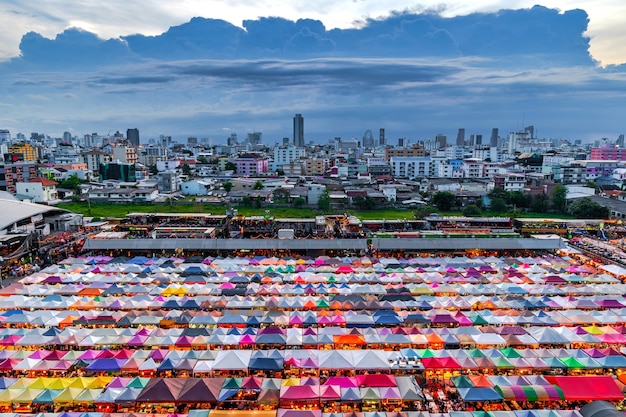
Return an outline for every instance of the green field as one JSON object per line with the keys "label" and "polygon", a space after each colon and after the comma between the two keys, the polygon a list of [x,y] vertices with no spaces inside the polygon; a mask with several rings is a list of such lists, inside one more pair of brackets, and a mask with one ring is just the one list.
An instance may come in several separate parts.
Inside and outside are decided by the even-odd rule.
{"label": "green field", "polygon": [[[90,205],[86,202],[61,203],[57,206],[88,217],[105,218],[109,217],[122,218],[131,213],[200,213],[225,214],[226,206],[187,202],[179,202],[172,204],[128,204],[94,203]],[[323,213],[318,210],[307,208],[277,207],[264,207],[259,209],[248,207],[236,207],[240,215],[249,216],[264,216],[266,210],[270,210],[270,215],[276,218],[312,218]],[[367,211],[345,210],[338,213],[348,213],[357,217],[362,220],[368,220],[387,219],[391,220],[404,219],[414,219],[413,210],[401,208],[387,208],[377,210]],[[493,213],[486,211],[481,216],[523,217],[530,218],[553,218],[572,219],[571,216],[548,213],[517,212],[511,213]],[[438,212],[443,216],[462,216],[462,212]]]}

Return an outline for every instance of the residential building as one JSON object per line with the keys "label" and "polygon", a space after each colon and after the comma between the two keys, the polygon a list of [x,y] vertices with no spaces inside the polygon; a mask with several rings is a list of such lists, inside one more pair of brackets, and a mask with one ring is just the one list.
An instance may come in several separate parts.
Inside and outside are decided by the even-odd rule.
{"label": "residential building", "polygon": [[168,194],[175,193],[179,191],[181,187],[181,181],[180,177],[177,172],[173,171],[165,171],[157,173],[157,177],[158,191],[161,193]]}
{"label": "residential building", "polygon": [[269,168],[269,163],[268,159],[258,154],[243,154],[235,158],[230,161],[236,165],[236,174],[239,176],[256,176],[260,174],[264,174],[268,172]]}
{"label": "residential building", "polygon": [[461,165],[461,170],[464,178],[483,178],[484,175],[483,162],[482,160],[473,158],[465,159]]}
{"label": "residential building", "polygon": [[81,154],[84,162],[86,165],[87,170],[94,172],[99,172],[101,165],[107,163],[111,162],[112,158],[110,154],[94,149]]}
{"label": "residential building", "polygon": [[125,144],[115,144],[112,148],[112,158],[114,161],[118,161],[122,163],[128,163],[133,164],[139,162],[136,149],[133,146],[129,146]]}
{"label": "residential building", "polygon": [[51,162],[61,164],[65,164],[78,163],[82,162],[82,158],[79,152],[79,148],[78,147],[68,143],[60,143],[52,153],[51,158]]}
{"label": "residential building", "polygon": [[274,147],[274,159],[273,166],[274,170],[282,169],[282,165],[287,165],[294,161],[304,158],[306,153],[304,148],[296,147],[292,145]]}
{"label": "residential building", "polygon": [[417,178],[426,178],[431,176],[431,161],[430,157],[397,157],[395,156],[390,158],[391,172],[394,177],[406,178],[410,179]]}
{"label": "residential building", "polygon": [[59,202],[58,194],[56,188],[58,183],[47,178],[35,177],[26,182],[16,182],[16,194],[18,194],[29,197],[30,201],[35,203],[50,204],[48,205],[55,204]]}
{"label": "residential building", "polygon": [[[9,154],[9,162],[18,160],[23,161],[29,161],[36,162],[38,159],[38,149],[34,146],[28,143],[23,142],[20,142],[8,145],[7,153]],[[18,158],[11,158],[14,154]],[[21,155],[21,157],[18,156]]]}
{"label": "residential building", "polygon": [[594,160],[611,160],[626,161],[626,148],[622,148],[615,144],[607,144],[609,143],[601,145],[600,147],[595,147],[591,149],[591,153],[589,159]]}
{"label": "residential building", "polygon": [[410,148],[403,149],[385,148],[385,158],[388,162],[393,157],[426,157],[426,150],[422,144],[415,144]]}
{"label": "residential building", "polygon": [[525,187],[526,183],[526,179],[524,174],[518,173],[508,173],[504,174],[499,174],[494,176],[494,188],[498,188],[503,190],[507,192],[519,191],[523,191]]}
{"label": "residential building", "polygon": [[324,174],[327,168],[327,163],[324,159],[318,158],[307,158],[305,161],[305,175],[310,176],[319,176]]}
{"label": "residential building", "polygon": [[19,182],[28,182],[32,178],[37,177],[37,166],[33,163],[23,162],[25,163],[8,163],[0,164],[0,191],[7,191],[12,193],[16,193],[16,184]]}
{"label": "residential building", "polygon": [[91,201],[103,201],[117,203],[146,202],[154,201],[158,195],[158,190],[151,188],[104,188],[100,189],[93,189],[88,192],[88,199]]}

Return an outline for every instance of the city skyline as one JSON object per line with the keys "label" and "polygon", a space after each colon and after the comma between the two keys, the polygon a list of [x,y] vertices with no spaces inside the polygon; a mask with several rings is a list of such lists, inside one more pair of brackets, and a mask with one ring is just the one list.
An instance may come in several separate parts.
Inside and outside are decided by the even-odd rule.
{"label": "city skyline", "polygon": [[[135,35],[120,31],[114,34],[115,24],[104,28],[99,17],[89,21],[68,18],[66,12],[43,1],[38,15],[49,14],[41,21],[58,23],[18,28],[12,32],[20,34],[19,57],[3,50],[2,55],[11,59],[0,62],[1,86],[5,92],[0,127],[27,134],[36,130],[58,138],[65,130],[77,135],[95,132],[102,134],[138,127],[144,142],[160,135],[208,137],[215,143],[224,143],[231,132],[261,131],[268,145],[293,136],[293,114],[302,114],[307,120],[304,140],[323,144],[336,136],[348,139],[361,137],[365,131],[384,128],[390,145],[402,136],[411,142],[433,138],[440,133],[454,139],[459,128],[489,138],[492,128],[498,128],[502,137],[527,125],[537,126],[537,137],[591,141],[623,133],[622,113],[626,100],[621,92],[626,86],[626,65],[606,65],[626,62],[626,58],[609,58],[598,52],[598,23],[616,3],[598,1],[588,12],[574,8],[582,2],[543,2],[548,5],[512,10],[497,10],[498,2],[477,2],[473,7],[456,1],[436,9],[431,5],[410,8],[405,2],[393,1],[385,13],[368,3],[345,7],[345,16],[352,16],[352,26],[331,19],[317,8],[294,15],[292,9],[256,9],[259,16],[285,16],[248,19],[248,8],[237,25],[220,10],[167,28],[147,30],[146,21],[137,21]],[[109,21],[117,21],[138,6],[132,2],[110,12]],[[19,22],[24,22],[25,1],[14,1],[9,8]],[[67,23],[59,32],[49,33],[61,22]],[[155,2],[157,10],[165,10],[163,4]],[[524,2],[517,2],[516,7],[529,6]],[[189,9],[199,15],[204,9]],[[8,46],[10,39],[0,31]],[[80,6],[75,13],[85,12]],[[550,9],[565,6],[571,9]]]}

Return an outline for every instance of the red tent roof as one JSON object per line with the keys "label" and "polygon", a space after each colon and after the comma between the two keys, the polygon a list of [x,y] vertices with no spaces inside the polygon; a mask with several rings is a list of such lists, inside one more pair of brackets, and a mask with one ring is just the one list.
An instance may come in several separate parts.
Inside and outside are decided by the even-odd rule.
{"label": "red tent roof", "polygon": [[546,379],[550,382],[557,385],[562,389],[565,399],[569,401],[586,400],[620,400],[624,399],[624,395],[611,376],[599,376],[584,375],[580,376],[546,376]]}

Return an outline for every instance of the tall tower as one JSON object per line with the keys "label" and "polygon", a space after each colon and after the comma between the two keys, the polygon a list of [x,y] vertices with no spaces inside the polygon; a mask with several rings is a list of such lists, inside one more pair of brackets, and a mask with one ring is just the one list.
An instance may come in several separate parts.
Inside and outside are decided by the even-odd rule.
{"label": "tall tower", "polygon": [[138,147],[140,143],[139,130],[136,128],[130,128],[128,129],[127,130],[127,138],[131,145],[135,147]]}
{"label": "tall tower", "polygon": [[295,114],[293,121],[293,136],[294,146],[299,147],[304,147],[304,120],[302,114]]}
{"label": "tall tower", "polygon": [[435,138],[435,142],[438,142],[439,146],[438,149],[443,149],[447,147],[447,136],[443,134],[437,134]]}
{"label": "tall tower", "polygon": [[456,141],[456,145],[459,146],[464,146],[465,142],[465,129],[463,128],[459,128]]}
{"label": "tall tower", "polygon": [[498,128],[493,128],[492,131],[490,141],[490,147],[497,147],[498,145],[498,140],[499,132]]}
{"label": "tall tower", "polygon": [[380,128],[379,131],[379,145],[382,146],[386,146],[387,142],[386,143],[385,128]]}

